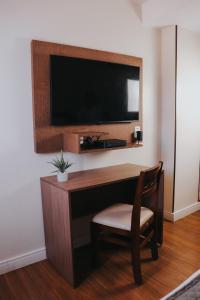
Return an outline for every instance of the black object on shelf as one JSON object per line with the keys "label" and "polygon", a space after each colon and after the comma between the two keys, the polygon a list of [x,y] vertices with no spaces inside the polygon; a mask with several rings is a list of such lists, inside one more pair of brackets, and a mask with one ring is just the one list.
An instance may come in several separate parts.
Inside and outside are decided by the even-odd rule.
{"label": "black object on shelf", "polygon": [[137,135],[136,139],[139,145],[139,142],[143,140],[143,132],[141,131],[137,131],[136,133]]}
{"label": "black object on shelf", "polygon": [[127,145],[127,141],[125,140],[116,139],[98,140],[93,141],[89,136],[88,138],[86,138],[81,146],[82,151],[83,150],[92,149],[101,149],[108,148],[123,147]]}

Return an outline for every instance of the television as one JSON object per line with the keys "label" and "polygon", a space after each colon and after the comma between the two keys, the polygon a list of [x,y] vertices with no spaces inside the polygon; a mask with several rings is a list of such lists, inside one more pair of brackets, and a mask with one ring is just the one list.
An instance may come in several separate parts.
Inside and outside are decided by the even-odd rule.
{"label": "television", "polygon": [[115,63],[64,56],[50,55],[50,89],[51,125],[67,125],[96,124],[122,122],[130,122],[135,120],[139,120],[140,92],[140,69],[139,67]]}

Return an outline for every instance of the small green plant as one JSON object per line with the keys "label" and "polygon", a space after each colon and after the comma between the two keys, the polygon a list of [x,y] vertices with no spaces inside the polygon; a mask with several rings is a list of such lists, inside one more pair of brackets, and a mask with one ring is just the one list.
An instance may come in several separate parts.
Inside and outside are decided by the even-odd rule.
{"label": "small green plant", "polygon": [[61,155],[59,159],[58,157],[54,159],[50,162],[49,163],[53,165],[57,170],[53,171],[54,172],[59,172],[64,173],[72,164],[73,163],[68,163],[70,162],[64,160],[63,153],[62,149],[61,151]]}

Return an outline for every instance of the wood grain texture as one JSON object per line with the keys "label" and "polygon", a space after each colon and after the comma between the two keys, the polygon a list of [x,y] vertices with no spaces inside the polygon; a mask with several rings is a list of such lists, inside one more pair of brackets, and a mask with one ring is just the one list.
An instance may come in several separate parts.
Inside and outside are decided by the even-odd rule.
{"label": "wood grain texture", "polygon": [[[159,199],[158,195],[159,191],[162,168],[163,163],[161,161],[159,164],[152,168],[147,169],[142,171],[139,176],[137,180],[137,187],[135,192],[135,196],[133,193],[132,206],[131,225],[129,230],[121,228],[118,228],[118,226],[113,225],[107,225],[102,221],[103,217],[99,220],[93,219],[91,224],[92,234],[92,238],[93,250],[94,262],[98,251],[99,240],[107,241],[116,244],[121,243],[122,239],[121,236],[126,236],[129,238],[127,240],[123,240],[123,242],[130,250],[131,255],[132,259],[132,267],[134,280],[137,285],[141,285],[143,282],[141,271],[140,254],[142,247],[146,246],[149,241],[151,249],[151,255],[154,260],[158,259],[157,230],[157,223],[158,205]],[[141,210],[142,200],[147,199],[148,197],[150,204],[147,206],[152,206],[153,216],[147,219],[141,227]],[[118,213],[116,211],[115,218],[119,217],[119,224],[120,220]],[[100,212],[103,213],[104,209]]]}
{"label": "wood grain texture", "polygon": [[[134,126],[138,125],[142,128],[142,74],[143,62],[142,58],[120,54],[96,50],[65,45],[41,41],[33,40],[31,44],[32,58],[32,78],[33,100],[34,137],[35,145],[35,152],[40,153],[56,152],[63,148],[63,134],[70,133],[76,131],[101,131],[108,132],[110,139],[115,138],[124,139],[131,145]],[[50,123],[50,55],[54,55],[52,54],[66,56],[90,59],[109,62],[125,64],[140,67],[140,93],[141,97],[140,106],[140,120],[129,123],[92,125],[60,126],[51,126]]]}
{"label": "wood grain texture", "polygon": [[178,221],[174,224],[169,222],[164,222],[164,243],[160,250],[160,258],[156,261],[146,262],[146,258],[149,254],[149,249],[142,249],[142,263],[143,275],[145,283],[141,287],[137,287],[132,281],[132,276],[129,251],[125,248],[113,249],[103,249],[102,256],[104,263],[100,268],[95,270],[78,288],[74,289],[55,271],[47,261],[40,262],[15,271],[0,276],[0,299],[3,300],[66,300],[98,300],[102,299],[109,300],[133,300],[158,300],[176,287],[190,276],[194,272],[200,268],[200,240],[199,236],[200,218],[200,212],[197,212]]}
{"label": "wood grain texture", "polygon": [[106,185],[111,183],[120,181],[124,181],[128,179],[138,177],[141,171],[146,169],[149,167],[131,164],[123,164],[119,165],[107,167],[88,170],[70,173],[68,182],[62,183],[57,182],[56,176],[41,177],[41,180],[51,184],[57,187],[66,191],[73,191],[77,190],[86,189],[100,185]]}
{"label": "wood grain texture", "polygon": [[157,229],[159,229],[159,231],[157,233],[157,239],[160,244],[164,243],[163,242],[163,225],[164,203],[164,172],[162,171],[160,179],[160,183],[159,192],[158,190],[159,196],[158,194],[159,199],[163,199],[163,201],[158,201],[157,219]]}
{"label": "wood grain texture", "polygon": [[[77,132],[67,133],[64,134],[63,137],[64,138],[63,143],[63,150],[75,153],[81,153],[82,151],[80,145],[80,138],[83,137],[90,137],[94,136],[97,137],[101,137],[101,138],[107,135],[109,135],[109,133],[105,132],[99,132],[89,131],[91,132],[85,131],[86,132],[80,131],[82,132],[78,131]],[[103,150],[101,149],[92,149],[95,150]],[[89,151],[87,152],[92,152],[90,151]]]}
{"label": "wood grain texture", "polygon": [[47,258],[54,266],[63,276],[67,281],[74,285],[74,278],[73,255],[72,247],[71,228],[71,221],[70,207],[69,203],[68,194],[61,189],[55,187],[43,181],[41,184],[42,197],[43,211],[44,222],[45,238],[46,247],[47,251]]}
{"label": "wood grain texture", "polygon": [[101,137],[107,135],[109,134],[107,132],[91,131],[86,131],[88,132],[82,131],[78,131],[76,132],[72,132],[71,135],[78,135],[79,137],[84,136],[82,137],[93,136]]}
{"label": "wood grain texture", "polygon": [[[94,214],[115,203],[122,202],[132,204],[134,196],[137,179],[141,171],[147,169],[147,167],[129,164],[114,166],[90,170],[71,173],[68,183],[58,183],[56,177],[52,176],[41,178],[42,197],[46,246],[47,250],[47,257],[56,268],[72,286],[76,286],[88,275],[91,270],[91,253],[90,240],[91,234],[89,225]],[[78,245],[79,249],[75,249],[76,239],[76,232],[79,232],[80,218],[85,218],[82,225],[88,229],[84,232],[84,237],[87,241],[84,247]],[[163,197],[158,200],[163,202]],[[85,250],[85,246],[90,246]],[[158,233],[161,231],[158,228]]]}
{"label": "wood grain texture", "polygon": [[69,134],[64,134],[63,137],[63,150],[66,151],[76,153],[80,153],[80,138],[79,134],[67,133]]}
{"label": "wood grain texture", "polygon": [[130,148],[138,148],[143,146],[143,144],[139,143],[141,144],[133,143],[128,143],[126,146],[120,147],[102,148],[104,149],[87,149],[87,150],[85,149],[80,151],[80,153],[88,153],[99,152],[111,150],[129,149]]}

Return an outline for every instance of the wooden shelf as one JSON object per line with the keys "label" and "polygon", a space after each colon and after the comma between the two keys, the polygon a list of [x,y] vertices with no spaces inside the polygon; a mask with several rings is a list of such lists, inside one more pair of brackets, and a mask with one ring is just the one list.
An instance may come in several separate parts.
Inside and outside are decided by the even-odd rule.
{"label": "wooden shelf", "polygon": [[84,153],[99,152],[113,150],[118,150],[122,149],[135,148],[142,147],[143,145],[144,144],[129,143],[126,146],[122,147],[105,148],[104,149],[100,148],[102,149],[97,148],[99,149],[93,149],[81,150],[80,153]]}
{"label": "wooden shelf", "polygon": [[[75,132],[69,133],[64,134],[63,139],[63,150],[75,153],[82,153],[83,150],[81,150],[81,138],[88,137],[92,137],[94,136],[99,138],[108,135],[108,133],[107,132],[95,131],[79,131]],[[90,152],[88,148],[87,152]],[[95,149],[90,149],[93,150]]]}
{"label": "wooden shelf", "polygon": [[62,149],[65,151],[67,151],[75,153],[86,153],[99,152],[112,150],[123,149],[138,147],[142,147],[143,146],[142,144],[132,143],[128,142],[126,146],[119,147],[105,148],[99,148],[85,149],[81,149],[81,138],[86,137],[92,137],[92,136],[101,138],[110,134],[106,132],[86,131],[82,131],[84,132],[76,132],[68,133],[64,134],[63,141],[64,148]]}
{"label": "wooden shelf", "polygon": [[78,135],[79,137],[83,137],[92,136],[101,137],[109,134],[108,132],[94,131],[78,131],[70,133],[73,135]]}

